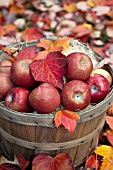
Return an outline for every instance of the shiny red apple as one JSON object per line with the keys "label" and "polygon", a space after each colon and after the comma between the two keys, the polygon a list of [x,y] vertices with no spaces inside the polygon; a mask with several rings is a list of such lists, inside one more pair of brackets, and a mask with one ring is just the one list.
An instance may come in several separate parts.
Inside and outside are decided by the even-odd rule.
{"label": "shiny red apple", "polygon": [[95,69],[91,72],[91,76],[95,74],[100,74],[104,76],[108,81],[111,86],[112,82],[112,77],[110,73],[106,70],[102,68],[97,68],[99,69]]}
{"label": "shiny red apple", "polygon": [[91,58],[87,55],[83,53],[79,52],[76,52],[69,54],[67,57],[66,74],[66,77],[70,79],[71,80],[86,80],[90,75],[93,69],[93,64]]}
{"label": "shiny red apple", "polygon": [[9,108],[16,111],[23,112],[31,112],[33,110],[29,103],[29,98],[30,92],[27,88],[19,87],[14,87],[10,89],[7,94],[5,98],[5,102],[4,105]]}
{"label": "shiny red apple", "polygon": [[85,108],[90,104],[91,96],[91,92],[89,87],[88,84],[87,84],[84,82],[80,80],[73,80],[69,82],[64,86],[64,87],[61,93],[61,97],[62,101],[64,107],[66,107],[66,109],[74,111],[79,110],[81,110]]}
{"label": "shiny red apple", "polygon": [[108,81],[103,75],[97,74],[95,74],[91,76],[86,80],[86,82],[89,86],[91,90],[91,102],[96,103],[97,103],[103,100],[110,91],[110,86]]}
{"label": "shiny red apple", "polygon": [[34,79],[30,71],[30,67],[29,67],[32,62],[32,60],[30,59],[21,59],[16,61],[12,64],[11,71],[11,77],[14,83],[19,86],[26,87],[31,87],[35,85],[37,83]]}
{"label": "shiny red apple", "polygon": [[11,88],[15,86],[11,79],[10,75],[5,73],[0,73],[0,100],[4,100],[5,97],[7,93]]}
{"label": "shiny red apple", "polygon": [[47,114],[52,112],[54,111],[59,107],[60,103],[60,94],[57,89],[53,86],[47,83],[43,83],[40,85],[32,91],[29,98],[30,104],[34,110],[35,110],[40,113],[47,113]]}
{"label": "shiny red apple", "polygon": [[8,59],[4,59],[0,61],[0,72],[3,73],[10,74],[11,67],[13,63],[14,62]]}

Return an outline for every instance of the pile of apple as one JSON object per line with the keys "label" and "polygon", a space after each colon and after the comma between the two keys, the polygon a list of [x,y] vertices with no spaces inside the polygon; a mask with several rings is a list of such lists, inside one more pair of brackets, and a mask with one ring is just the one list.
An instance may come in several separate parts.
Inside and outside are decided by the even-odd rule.
{"label": "pile of apple", "polygon": [[102,101],[110,91],[110,87],[112,83],[112,77],[110,73],[102,68],[93,70],[93,64],[91,58],[87,55],[81,52],[73,52],[67,56],[67,60],[65,76],[65,83],[63,88],[61,91],[52,85],[46,82],[37,82],[33,77],[30,71],[30,65],[33,61],[30,59],[21,59],[14,62],[10,60],[6,59],[0,61],[0,101],[4,101],[4,105],[9,108],[16,111],[23,112],[31,112],[35,110],[36,112],[41,113],[47,114],[55,111],[58,107],[62,105],[66,109],[74,111],[81,110],[85,109],[89,104],[94,103],[98,103]]}

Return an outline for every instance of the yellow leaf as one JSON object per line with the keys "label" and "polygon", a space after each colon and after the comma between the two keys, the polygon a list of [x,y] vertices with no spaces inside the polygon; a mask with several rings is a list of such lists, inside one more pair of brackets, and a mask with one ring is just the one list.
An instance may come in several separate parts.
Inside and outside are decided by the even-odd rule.
{"label": "yellow leaf", "polygon": [[102,146],[98,146],[95,150],[94,152],[98,155],[105,157],[109,159],[112,159],[113,162],[113,147],[106,145],[100,145]]}
{"label": "yellow leaf", "polygon": [[67,37],[65,38],[60,38],[56,40],[52,41],[53,40],[43,40],[43,39],[39,41],[41,42],[37,43],[37,47],[43,47],[46,51],[51,52],[60,51],[64,49],[68,48],[69,44],[69,40],[72,38]]}
{"label": "yellow leaf", "polygon": [[91,7],[95,7],[95,3],[94,0],[87,0],[87,4]]}
{"label": "yellow leaf", "polygon": [[106,158],[104,158],[102,164],[100,168],[100,170],[113,170],[113,160]]}
{"label": "yellow leaf", "polygon": [[92,29],[92,25],[90,24],[85,23],[82,25],[89,29]]}
{"label": "yellow leaf", "polygon": [[69,44],[69,39],[72,39],[70,38],[61,38],[59,39],[58,39],[52,42],[47,49],[49,52],[58,51],[60,51],[64,49],[68,48]]}
{"label": "yellow leaf", "polygon": [[74,2],[69,4],[64,4],[64,9],[68,12],[75,12],[76,10],[76,6]]}

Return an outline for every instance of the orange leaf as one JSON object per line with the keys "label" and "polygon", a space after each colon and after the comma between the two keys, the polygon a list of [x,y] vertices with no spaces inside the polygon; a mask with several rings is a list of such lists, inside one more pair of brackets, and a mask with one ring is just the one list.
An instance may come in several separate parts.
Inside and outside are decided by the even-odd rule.
{"label": "orange leaf", "polygon": [[75,12],[76,10],[76,3],[72,2],[73,3],[67,4],[65,2],[64,6],[64,9],[68,12]]}
{"label": "orange leaf", "polygon": [[0,26],[0,36],[9,35],[13,35],[18,31],[17,27],[13,24],[6,24],[8,25]]}
{"label": "orange leaf", "polygon": [[22,14],[24,12],[25,8],[24,6],[20,7],[14,4],[10,7],[9,13],[11,14],[15,13],[18,14]]}
{"label": "orange leaf", "polygon": [[110,159],[105,157],[102,162],[102,164],[100,168],[100,170],[113,170],[113,159]]}
{"label": "orange leaf", "polygon": [[36,155],[33,160],[32,163],[32,170],[74,170],[74,168],[72,162],[67,153],[61,153],[57,154],[53,159],[49,154],[39,153],[41,154]]}
{"label": "orange leaf", "polygon": [[106,137],[108,141],[109,141],[112,146],[113,146],[113,130],[109,129],[110,130],[107,130],[105,134],[106,134]]}
{"label": "orange leaf", "polygon": [[107,110],[107,115],[113,115],[113,103],[112,103]]}
{"label": "orange leaf", "polygon": [[41,60],[46,58],[49,53],[49,52],[45,50],[46,51],[41,51],[36,53],[36,56],[32,59],[35,60]]}
{"label": "orange leaf", "polygon": [[39,43],[37,43],[37,47],[41,47],[45,49],[49,49],[48,48],[52,42],[52,40],[45,39],[41,39]]}
{"label": "orange leaf", "polygon": [[106,122],[113,131],[113,116],[106,116]]}
{"label": "orange leaf", "polygon": [[42,47],[48,51],[51,52],[60,51],[66,48],[68,48],[68,41],[72,38],[67,38],[69,37],[65,38],[60,38],[54,41],[48,40],[40,40],[40,43],[37,44],[38,47]]}
{"label": "orange leaf", "polygon": [[54,118],[55,124],[57,128],[62,124],[65,128],[69,130],[69,132],[73,133],[75,129],[75,128],[77,125],[76,124],[76,120],[81,118],[79,116],[76,112],[75,112],[68,110],[61,110],[57,111]]}

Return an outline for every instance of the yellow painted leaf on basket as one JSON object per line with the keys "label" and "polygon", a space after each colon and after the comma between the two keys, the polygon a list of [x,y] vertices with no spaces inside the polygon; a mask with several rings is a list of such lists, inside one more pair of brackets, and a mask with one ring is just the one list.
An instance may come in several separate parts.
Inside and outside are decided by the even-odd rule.
{"label": "yellow painted leaf on basket", "polygon": [[79,115],[75,112],[68,110],[60,110],[58,111],[57,111],[54,118],[55,124],[57,128],[62,124],[65,128],[69,130],[69,132],[73,133],[75,129],[75,127],[78,125],[76,123],[77,119],[80,119]]}
{"label": "yellow painted leaf on basket", "polygon": [[64,5],[64,9],[68,12],[75,12],[76,10],[76,5],[73,1],[72,3],[68,4],[65,3]]}

